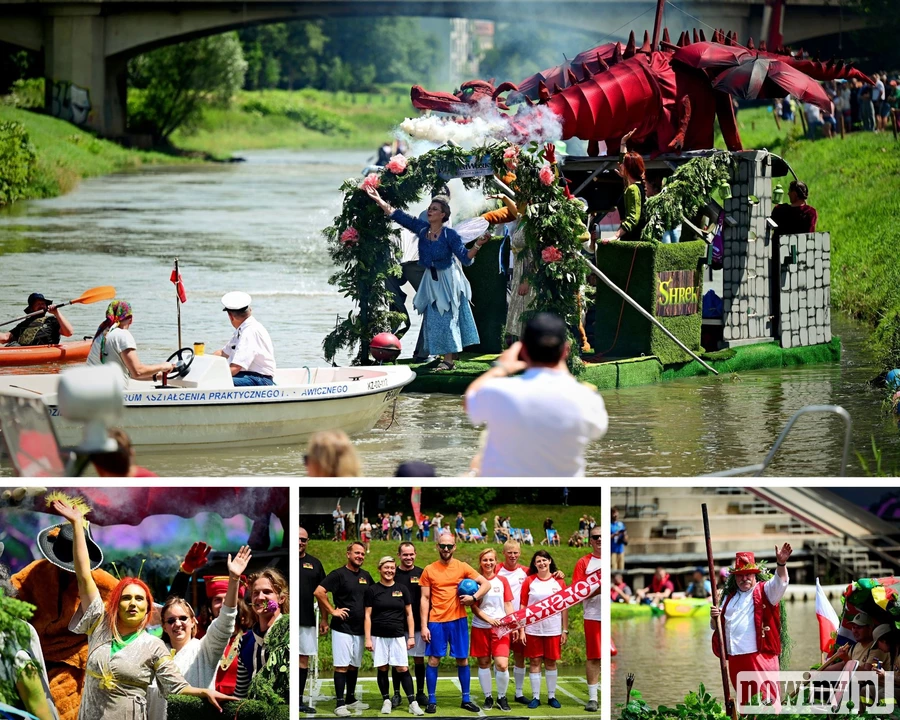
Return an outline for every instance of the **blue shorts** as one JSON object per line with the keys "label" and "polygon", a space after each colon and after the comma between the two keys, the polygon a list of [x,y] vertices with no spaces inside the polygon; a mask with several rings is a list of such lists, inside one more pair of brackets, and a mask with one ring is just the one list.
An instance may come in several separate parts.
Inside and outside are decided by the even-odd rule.
{"label": "blue shorts", "polygon": [[469,654],[469,635],[467,618],[463,617],[456,620],[444,622],[429,622],[428,627],[431,634],[431,641],[426,645],[425,656],[442,657],[447,654],[447,644],[450,644],[450,655],[457,659],[467,658]]}

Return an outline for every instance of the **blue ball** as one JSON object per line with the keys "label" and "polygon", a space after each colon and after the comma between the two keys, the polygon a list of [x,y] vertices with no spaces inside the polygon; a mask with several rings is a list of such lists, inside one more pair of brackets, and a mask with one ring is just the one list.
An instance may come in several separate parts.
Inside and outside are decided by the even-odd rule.
{"label": "blue ball", "polygon": [[474,596],[478,590],[479,586],[475,580],[469,578],[465,578],[459,583],[457,591],[459,596]]}
{"label": "blue ball", "polygon": [[900,369],[893,369],[887,373],[885,379],[887,387],[891,390],[900,390]]}

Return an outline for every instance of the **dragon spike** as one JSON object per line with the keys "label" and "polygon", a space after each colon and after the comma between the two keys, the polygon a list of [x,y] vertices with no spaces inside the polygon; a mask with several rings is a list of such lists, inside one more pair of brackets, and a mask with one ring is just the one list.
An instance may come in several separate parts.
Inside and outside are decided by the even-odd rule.
{"label": "dragon spike", "polygon": [[581,63],[582,74],[583,76],[583,80],[586,81],[594,77],[594,73],[590,69],[586,63]]}
{"label": "dragon spike", "polygon": [[699,37],[701,42],[706,42],[706,38],[703,30],[702,27],[699,31]]}
{"label": "dragon spike", "polygon": [[562,92],[563,88],[560,87],[558,83],[554,83],[554,87],[553,92],[554,95],[559,94]]}
{"label": "dragon spike", "polygon": [[725,45],[728,46],[733,46],[734,44],[734,39],[731,31],[730,31],[726,34],[725,39]]}
{"label": "dragon spike", "polygon": [[755,44],[753,39],[752,36],[750,36],[747,43],[747,48],[751,50],[755,50]]}
{"label": "dragon spike", "polygon": [[533,107],[535,104],[533,100],[527,96],[525,96],[525,100],[526,104],[530,107]]}
{"label": "dragon spike", "polygon": [[639,51],[642,53],[648,54],[652,51],[649,32],[645,30],[642,45]]}
{"label": "dragon spike", "polygon": [[570,86],[578,84],[579,80],[571,68],[567,68],[567,72],[566,73]]}
{"label": "dragon spike", "polygon": [[700,37],[696,28],[694,28],[693,30],[692,39],[692,43],[696,43],[700,42]]}
{"label": "dragon spike", "polygon": [[617,42],[615,45],[614,54],[612,58],[613,64],[621,62],[623,58],[623,50],[621,42]]}
{"label": "dragon spike", "polygon": [[630,33],[626,47],[624,53],[624,58],[630,58],[635,54],[636,50],[636,40],[635,35],[633,29]]}
{"label": "dragon spike", "polygon": [[551,93],[544,82],[540,80],[538,87],[538,96],[541,101],[547,101],[551,97]]}
{"label": "dragon spike", "polygon": [[684,47],[689,44],[688,36],[686,31],[682,31],[682,32],[677,43],[677,47]]}
{"label": "dragon spike", "polygon": [[667,27],[663,28],[663,33],[662,40],[664,43],[671,44],[669,32]]}
{"label": "dragon spike", "polygon": [[609,66],[598,51],[597,56],[598,65],[601,72],[609,70]]}
{"label": "dragon spike", "polygon": [[767,52],[767,47],[766,42],[763,38],[762,40],[761,38],[759,46],[759,50],[763,52]]}

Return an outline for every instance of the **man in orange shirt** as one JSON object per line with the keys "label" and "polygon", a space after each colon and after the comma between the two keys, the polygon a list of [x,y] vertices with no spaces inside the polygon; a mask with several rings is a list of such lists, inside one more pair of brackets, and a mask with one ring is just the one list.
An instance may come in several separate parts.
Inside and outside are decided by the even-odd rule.
{"label": "man in orange shirt", "polygon": [[[431,714],[437,713],[436,690],[440,658],[445,655],[449,642],[451,655],[456,659],[458,676],[462,692],[461,708],[477,714],[482,710],[470,700],[470,669],[468,665],[469,638],[466,608],[475,604],[490,591],[490,583],[469,565],[453,558],[456,546],[454,534],[445,531],[438,537],[439,560],[427,566],[420,577],[421,599],[421,635],[426,644],[426,654],[429,658],[426,670],[426,681],[429,697],[425,712]],[[466,578],[475,580],[479,586],[474,595],[458,595],[458,584]]]}

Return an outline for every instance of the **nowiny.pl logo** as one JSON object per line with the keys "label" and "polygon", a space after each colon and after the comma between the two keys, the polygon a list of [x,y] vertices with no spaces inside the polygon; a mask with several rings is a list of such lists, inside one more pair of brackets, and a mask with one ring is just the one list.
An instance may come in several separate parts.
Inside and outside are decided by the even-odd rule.
{"label": "nowiny.pl logo", "polygon": [[742,714],[778,714],[782,715],[805,714],[840,715],[858,714],[863,707],[869,715],[890,715],[894,708],[894,673],[889,671],[843,671],[791,671],[769,672],[743,671],[738,673],[735,702],[738,712]]}

